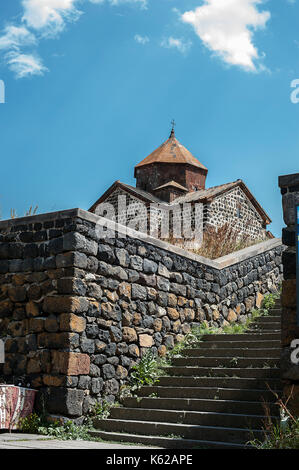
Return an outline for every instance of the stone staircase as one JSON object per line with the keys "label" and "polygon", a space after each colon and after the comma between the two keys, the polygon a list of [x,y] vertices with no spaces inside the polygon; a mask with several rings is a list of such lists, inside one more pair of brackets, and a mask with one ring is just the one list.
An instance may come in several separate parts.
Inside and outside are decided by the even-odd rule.
{"label": "stone staircase", "polygon": [[258,318],[246,333],[231,335],[205,335],[199,348],[183,350],[184,357],[173,359],[173,366],[165,368],[166,376],[162,376],[157,385],[141,387],[138,398],[125,398],[123,407],[112,409],[109,419],[95,421],[95,430],[92,434],[105,440],[139,443],[167,448],[242,448],[253,438],[263,439],[264,408],[263,402],[267,403],[274,421],[279,419],[279,410],[275,403],[275,397],[268,387],[279,393],[281,388],[279,363],[280,357],[280,331],[281,309],[279,299],[269,316]]}

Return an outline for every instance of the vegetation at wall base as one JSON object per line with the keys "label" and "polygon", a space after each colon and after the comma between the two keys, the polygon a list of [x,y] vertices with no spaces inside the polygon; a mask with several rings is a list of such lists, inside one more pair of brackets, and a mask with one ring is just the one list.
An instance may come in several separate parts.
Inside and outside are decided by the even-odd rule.
{"label": "vegetation at wall base", "polygon": [[53,422],[50,422],[45,414],[40,415],[36,413],[33,413],[28,416],[20,420],[19,425],[19,430],[25,433],[39,434],[51,437],[62,440],[90,440],[89,430],[90,432],[90,425],[79,425],[79,426],[72,421],[71,420],[67,421],[63,424],[57,421]]}
{"label": "vegetation at wall base", "polygon": [[264,404],[264,408],[266,417],[264,427],[264,440],[261,441],[256,439],[249,442],[250,445],[258,449],[299,449],[299,418],[293,416],[293,415],[288,408],[288,403],[292,395],[293,391],[291,391],[290,395],[285,401],[279,397],[275,392],[273,392],[277,399],[276,403],[280,409],[280,421],[276,423],[271,420],[271,413],[268,406]]}

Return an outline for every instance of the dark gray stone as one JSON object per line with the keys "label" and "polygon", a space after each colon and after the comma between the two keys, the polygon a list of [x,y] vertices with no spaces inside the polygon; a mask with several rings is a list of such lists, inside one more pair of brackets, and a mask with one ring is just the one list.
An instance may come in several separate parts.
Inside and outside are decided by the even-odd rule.
{"label": "dark gray stone", "polygon": [[146,273],[150,274],[154,274],[156,273],[158,269],[158,265],[155,262],[148,259],[144,259],[143,264],[143,271]]}
{"label": "dark gray stone", "polygon": [[131,258],[130,265],[132,269],[138,271],[142,271],[143,269],[143,259],[139,256],[131,256]]}
{"label": "dark gray stone", "polygon": [[94,353],[95,349],[94,341],[92,339],[82,338],[81,341],[81,348],[82,352],[92,354]]}
{"label": "dark gray stone", "polygon": [[99,354],[94,356],[93,357],[93,362],[97,365],[99,366],[105,364],[107,361],[107,356],[103,354]]}
{"label": "dark gray stone", "polygon": [[98,259],[105,262],[110,263],[114,263],[115,259],[115,256],[114,251],[109,245],[105,245],[99,244],[98,249]]}
{"label": "dark gray stone", "polygon": [[82,375],[79,377],[78,388],[81,389],[89,389],[90,387],[91,381],[91,377],[87,375]]}
{"label": "dark gray stone", "polygon": [[82,415],[82,408],[84,396],[84,391],[74,389],[53,387],[48,389],[48,393],[45,395],[46,399],[46,408],[49,413],[60,414],[64,416],[76,417]]}
{"label": "dark gray stone", "polygon": [[114,377],[115,377],[115,369],[113,365],[109,364],[106,364],[102,366],[102,374],[105,380],[106,379],[110,379]]}
{"label": "dark gray stone", "polygon": [[132,284],[132,299],[136,299],[145,300],[147,299],[147,292],[146,288],[137,284]]}
{"label": "dark gray stone", "polygon": [[[95,338],[97,337],[99,333],[99,329],[97,325],[95,324],[88,324],[85,331],[88,338]],[[94,341],[93,344],[94,346]]]}
{"label": "dark gray stone", "polygon": [[119,264],[123,267],[128,267],[130,263],[130,257],[127,251],[126,250],[121,248],[122,249],[117,249],[115,250],[115,254]]}
{"label": "dark gray stone", "polygon": [[102,378],[92,378],[91,383],[91,389],[92,393],[97,394],[99,394],[103,388],[103,386],[104,382]]}
{"label": "dark gray stone", "polygon": [[113,378],[111,379],[106,381],[104,387],[104,394],[107,395],[111,395],[115,396],[118,394],[119,390],[119,384],[117,380]]}

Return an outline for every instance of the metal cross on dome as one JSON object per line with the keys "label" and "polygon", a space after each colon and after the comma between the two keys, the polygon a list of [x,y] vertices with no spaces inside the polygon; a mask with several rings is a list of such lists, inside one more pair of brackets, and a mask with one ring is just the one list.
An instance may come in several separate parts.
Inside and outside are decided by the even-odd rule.
{"label": "metal cross on dome", "polygon": [[175,129],[176,123],[174,119],[171,121],[171,125],[172,127],[170,136],[174,136],[175,132]]}

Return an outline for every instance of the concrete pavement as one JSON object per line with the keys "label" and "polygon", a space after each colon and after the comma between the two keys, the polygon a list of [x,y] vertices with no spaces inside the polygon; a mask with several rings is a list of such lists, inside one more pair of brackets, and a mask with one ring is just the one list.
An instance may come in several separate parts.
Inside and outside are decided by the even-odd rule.
{"label": "concrete pavement", "polygon": [[154,449],[159,447],[150,447],[139,445],[124,444],[103,442],[87,441],[83,441],[77,440],[73,441],[69,440],[63,441],[54,439],[44,436],[32,434],[18,433],[0,433],[0,449],[52,449],[105,449],[109,450],[118,449]]}

